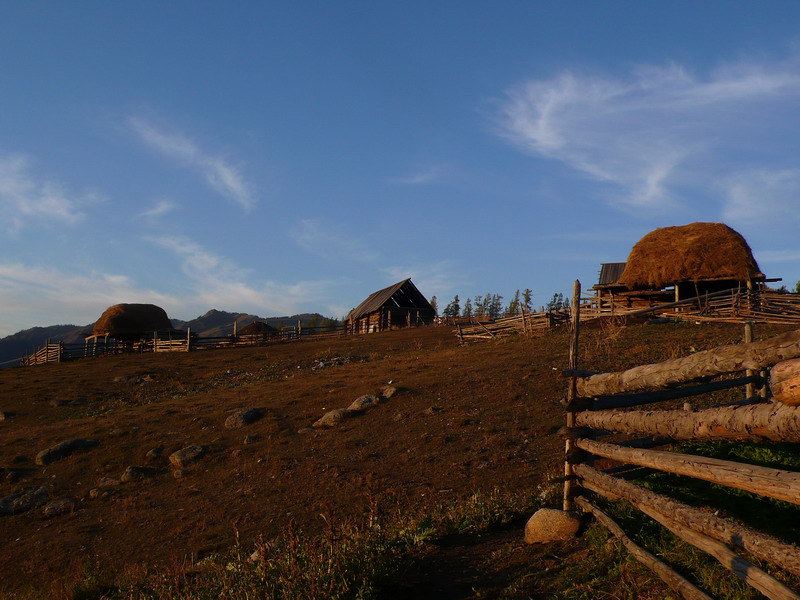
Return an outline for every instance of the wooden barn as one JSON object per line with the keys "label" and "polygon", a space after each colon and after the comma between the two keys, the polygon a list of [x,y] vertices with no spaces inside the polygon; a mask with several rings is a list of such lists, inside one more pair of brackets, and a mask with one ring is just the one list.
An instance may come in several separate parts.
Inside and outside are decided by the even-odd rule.
{"label": "wooden barn", "polygon": [[616,307],[633,308],[682,300],[731,289],[756,290],[768,281],[778,281],[778,279],[767,279],[760,270],[749,246],[741,234],[724,224],[699,222],[680,226],[659,228],[647,234],[634,245],[627,261],[623,263],[602,263],[598,282],[594,287],[598,307],[603,311]]}
{"label": "wooden barn", "polygon": [[346,322],[348,331],[354,333],[368,333],[401,327],[428,324],[432,323],[435,317],[435,311],[429,302],[413,283],[410,279],[406,279],[371,294],[347,315]]}

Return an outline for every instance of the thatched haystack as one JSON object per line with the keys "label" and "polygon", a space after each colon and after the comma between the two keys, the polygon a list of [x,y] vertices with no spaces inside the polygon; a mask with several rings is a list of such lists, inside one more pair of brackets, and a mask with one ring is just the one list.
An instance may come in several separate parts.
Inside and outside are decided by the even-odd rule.
{"label": "thatched haystack", "polygon": [[152,304],[134,304],[125,303],[114,305],[106,309],[94,325],[92,335],[107,335],[119,339],[138,339],[143,337],[152,336],[154,331],[164,332],[172,330],[172,325],[164,309]]}
{"label": "thatched haystack", "polygon": [[633,247],[619,282],[630,289],[658,289],[678,283],[717,280],[727,280],[743,282],[764,277],[759,268],[748,244],[739,233],[722,223],[695,222],[687,225],[659,228],[647,234]]}
{"label": "thatched haystack", "polygon": [[265,322],[255,321],[237,331],[239,336],[262,335],[270,335],[276,332],[277,330]]}

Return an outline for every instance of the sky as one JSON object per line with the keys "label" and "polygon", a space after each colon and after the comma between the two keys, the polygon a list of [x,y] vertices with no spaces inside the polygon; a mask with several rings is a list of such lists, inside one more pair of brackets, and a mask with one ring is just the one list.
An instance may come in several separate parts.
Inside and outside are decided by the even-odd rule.
{"label": "sky", "polygon": [[106,306],[119,302],[154,302],[176,318],[190,319],[212,308],[270,316],[312,311],[340,317],[372,291],[408,277],[443,306],[451,297],[532,288],[537,306],[579,277],[587,289],[596,281],[600,262],[624,261],[633,243],[653,228],[699,221],[724,221],[746,236],[763,271],[793,286],[800,276],[800,5],[795,2],[392,2],[0,2],[0,336],[35,325],[93,322]]}

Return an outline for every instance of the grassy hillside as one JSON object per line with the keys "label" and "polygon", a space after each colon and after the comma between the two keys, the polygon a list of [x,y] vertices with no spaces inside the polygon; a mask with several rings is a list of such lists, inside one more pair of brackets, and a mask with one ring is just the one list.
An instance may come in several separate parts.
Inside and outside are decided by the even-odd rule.
{"label": "grassy hillside", "polygon": [[[556,434],[563,420],[561,371],[567,358],[567,332],[556,330],[537,338],[510,337],[462,347],[447,328],[420,329],[256,348],[159,355],[119,356],[0,372],[0,409],[9,416],[0,425],[1,496],[43,486],[49,497],[72,502],[66,513],[47,518],[39,507],[0,519],[0,597],[98,598],[102,593],[131,598],[313,597],[358,598],[665,598],[664,588],[593,525],[576,542],[541,547],[526,547],[521,540],[523,520],[535,507],[557,502],[559,488],[545,483],[561,469],[562,440]],[[583,330],[582,366],[595,370],[616,369],[684,354],[741,339],[740,327],[723,325],[658,324],[623,328],[603,325]],[[667,536],[660,535],[619,508],[617,513],[647,546],[706,578],[698,582],[719,598],[750,597],[732,579]],[[357,396],[376,392],[391,380],[399,392],[376,407],[329,430],[308,429],[324,412],[348,406]],[[43,467],[34,462],[38,451],[76,436],[97,441],[98,445]],[[176,473],[166,456],[192,444],[204,446],[202,458]],[[224,425],[234,410],[251,407],[263,409],[261,419],[232,430]],[[130,467],[142,467],[129,482],[115,482]],[[760,328],[759,337],[781,328]],[[247,560],[255,549],[262,563]],[[677,485],[672,479],[651,485]]]}

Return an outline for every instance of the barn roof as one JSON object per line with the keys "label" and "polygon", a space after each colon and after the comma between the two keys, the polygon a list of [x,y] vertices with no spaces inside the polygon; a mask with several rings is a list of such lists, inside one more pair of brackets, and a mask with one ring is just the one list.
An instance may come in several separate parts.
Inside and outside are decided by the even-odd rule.
{"label": "barn roof", "polygon": [[414,292],[420,296],[426,305],[419,308],[432,308],[413,283],[410,278],[408,278],[375,292],[371,294],[348,314],[347,319],[357,319],[365,315],[373,312],[379,309],[387,302],[402,288],[407,285],[411,286]]}
{"label": "barn roof", "polygon": [[597,286],[604,286],[616,284],[624,271],[626,264],[625,262],[616,262],[612,263],[601,263],[601,266]]}

